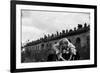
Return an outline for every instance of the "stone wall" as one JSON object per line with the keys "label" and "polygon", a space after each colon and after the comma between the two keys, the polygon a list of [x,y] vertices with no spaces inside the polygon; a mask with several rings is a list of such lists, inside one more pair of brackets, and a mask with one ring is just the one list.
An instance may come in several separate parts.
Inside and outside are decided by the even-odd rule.
{"label": "stone wall", "polygon": [[[42,61],[46,61],[48,56],[52,51],[52,44],[54,44],[62,38],[68,38],[71,42],[71,44],[72,42],[74,46],[75,44],[77,51],[78,51],[80,56],[80,60],[90,59],[90,30],[89,25],[88,27],[85,23],[83,28],[81,25],[79,25],[77,31],[76,28],[73,30],[68,31],[70,32],[66,31],[66,33],[63,29],[62,33],[59,34],[58,31],[56,35],[54,34],[53,33],[50,38],[50,35],[48,38],[45,34],[44,38],[39,39],[41,40],[34,41],[30,43],[29,43],[24,47],[29,53],[29,54],[28,58],[30,59],[29,62],[35,61],[33,62],[37,61],[36,62]],[[25,58],[27,55],[28,54],[25,54]],[[34,59],[36,60],[33,60]]]}

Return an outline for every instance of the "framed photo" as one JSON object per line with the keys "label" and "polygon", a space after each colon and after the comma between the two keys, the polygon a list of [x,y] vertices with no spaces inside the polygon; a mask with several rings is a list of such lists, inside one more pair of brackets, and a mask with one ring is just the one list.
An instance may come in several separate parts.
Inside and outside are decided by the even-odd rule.
{"label": "framed photo", "polygon": [[11,47],[11,72],[20,72],[33,71],[52,70],[65,69],[69,69],[84,68],[97,67],[97,6],[91,5],[85,5],[71,4],[53,3],[41,2],[21,1],[11,1]]}

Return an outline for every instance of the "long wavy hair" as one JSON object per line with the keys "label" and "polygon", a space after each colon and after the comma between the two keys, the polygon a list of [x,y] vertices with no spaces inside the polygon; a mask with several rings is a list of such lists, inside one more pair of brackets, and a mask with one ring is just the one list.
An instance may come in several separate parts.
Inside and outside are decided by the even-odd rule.
{"label": "long wavy hair", "polygon": [[60,39],[57,43],[53,45],[53,49],[56,51],[56,55],[57,54],[62,52],[62,48],[61,47],[63,44],[64,43],[67,45],[70,50],[72,54],[76,55],[76,50],[74,45],[66,38],[61,38],[63,39]]}

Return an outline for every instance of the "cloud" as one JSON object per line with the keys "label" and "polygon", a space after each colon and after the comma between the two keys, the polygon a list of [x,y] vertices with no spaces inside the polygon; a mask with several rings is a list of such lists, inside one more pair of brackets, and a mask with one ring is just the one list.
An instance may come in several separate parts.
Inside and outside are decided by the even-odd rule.
{"label": "cloud", "polygon": [[22,26],[22,42],[24,42],[28,40],[32,41],[30,40],[36,40],[40,37],[43,37],[45,33],[46,35],[47,33],[47,32],[36,28],[34,27],[26,26]]}
{"label": "cloud", "polygon": [[[23,34],[23,38],[24,36],[23,41],[25,37],[26,38],[30,38],[34,37],[34,38],[33,40],[38,38],[38,36],[43,36],[43,33],[48,34],[46,33],[52,34],[50,33],[55,33],[56,31],[60,31],[59,32],[63,30],[64,29],[74,29],[72,28],[77,27],[77,24],[84,24],[85,22],[89,24],[90,22],[90,17],[89,19],[90,14],[88,13],[76,13],[60,12],[48,12],[44,11],[46,12],[42,11],[22,11],[22,16],[23,14],[22,19]],[[24,35],[27,33],[27,36]]]}

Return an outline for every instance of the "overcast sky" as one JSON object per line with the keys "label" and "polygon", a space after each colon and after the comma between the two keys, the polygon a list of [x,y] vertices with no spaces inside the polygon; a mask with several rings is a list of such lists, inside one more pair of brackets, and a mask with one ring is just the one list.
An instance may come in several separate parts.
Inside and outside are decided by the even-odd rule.
{"label": "overcast sky", "polygon": [[67,30],[72,29],[74,29],[72,28],[77,27],[78,24],[82,24],[82,25],[86,22],[88,24],[90,24],[90,14],[88,13],[83,13],[67,12],[60,12],[44,11],[32,11],[22,10],[22,42],[26,42],[28,40],[33,41],[31,40],[35,40],[41,37],[43,37],[44,34],[47,34],[56,33],[56,31],[60,31],[59,32],[63,30],[64,29],[69,29]]}

